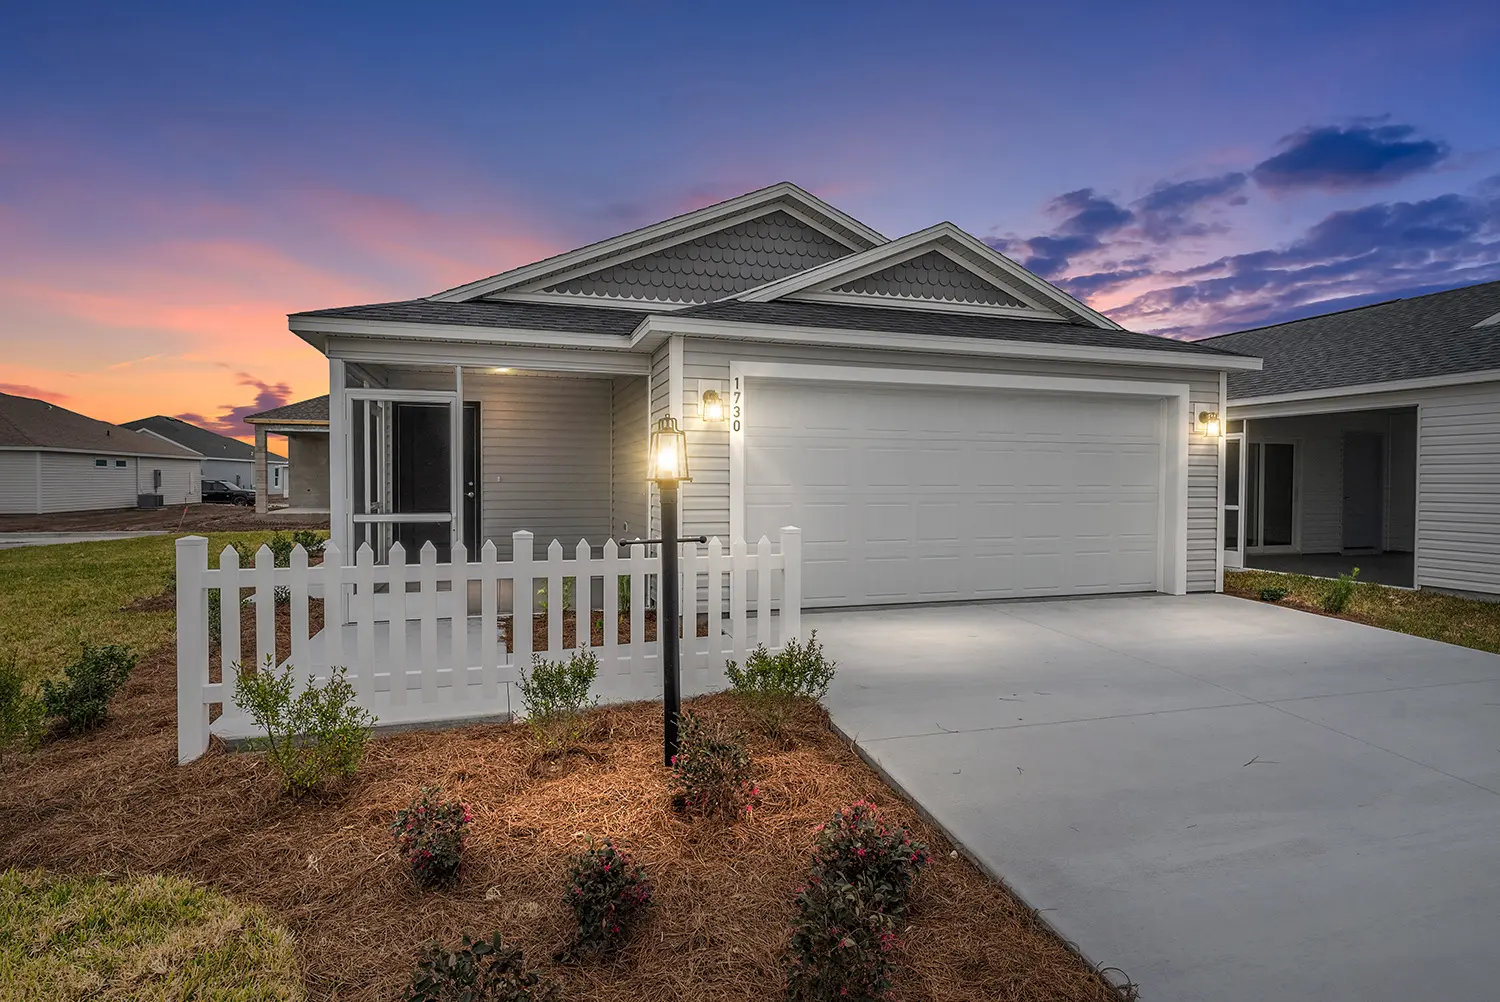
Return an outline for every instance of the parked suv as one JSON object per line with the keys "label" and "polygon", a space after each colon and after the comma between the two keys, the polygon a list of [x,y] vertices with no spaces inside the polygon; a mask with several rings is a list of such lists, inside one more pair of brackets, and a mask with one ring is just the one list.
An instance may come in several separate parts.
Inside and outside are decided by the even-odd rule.
{"label": "parked suv", "polygon": [[202,501],[206,503],[221,503],[241,505],[253,505],[255,501],[255,495],[253,491],[240,486],[216,480],[203,480],[202,485]]}

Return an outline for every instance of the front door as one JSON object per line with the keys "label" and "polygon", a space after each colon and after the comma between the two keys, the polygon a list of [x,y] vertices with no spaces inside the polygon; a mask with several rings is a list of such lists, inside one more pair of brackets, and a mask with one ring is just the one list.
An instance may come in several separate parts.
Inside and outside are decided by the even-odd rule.
{"label": "front door", "polygon": [[1378,550],[1382,548],[1382,524],[1383,520],[1382,475],[1384,439],[1378,432],[1344,432],[1343,449],[1343,549],[1348,550]]}

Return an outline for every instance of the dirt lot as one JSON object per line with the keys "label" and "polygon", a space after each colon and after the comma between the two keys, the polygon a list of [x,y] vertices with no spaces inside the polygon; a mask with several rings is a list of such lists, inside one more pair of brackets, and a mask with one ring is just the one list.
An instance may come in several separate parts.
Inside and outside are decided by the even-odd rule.
{"label": "dirt lot", "polygon": [[23,532],[163,530],[174,532],[216,532],[308,528],[328,530],[329,515],[257,515],[253,508],[223,504],[197,504],[148,510],[134,509],[57,513],[38,515],[0,515],[0,532]]}

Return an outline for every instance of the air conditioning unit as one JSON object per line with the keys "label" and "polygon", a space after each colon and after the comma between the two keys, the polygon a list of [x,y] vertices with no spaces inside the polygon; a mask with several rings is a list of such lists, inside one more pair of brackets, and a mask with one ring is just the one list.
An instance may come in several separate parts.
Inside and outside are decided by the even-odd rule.
{"label": "air conditioning unit", "polygon": [[137,507],[141,509],[153,509],[163,507],[164,501],[163,495],[158,493],[138,494]]}

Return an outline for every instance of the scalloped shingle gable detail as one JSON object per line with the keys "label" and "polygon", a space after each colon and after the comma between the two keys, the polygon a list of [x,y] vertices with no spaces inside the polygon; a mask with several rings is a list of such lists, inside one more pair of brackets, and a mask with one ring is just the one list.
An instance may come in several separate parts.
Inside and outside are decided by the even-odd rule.
{"label": "scalloped shingle gable detail", "polygon": [[1025,303],[961,266],[945,255],[934,250],[835,287],[831,291],[849,294],[1015,307],[1026,307]]}

